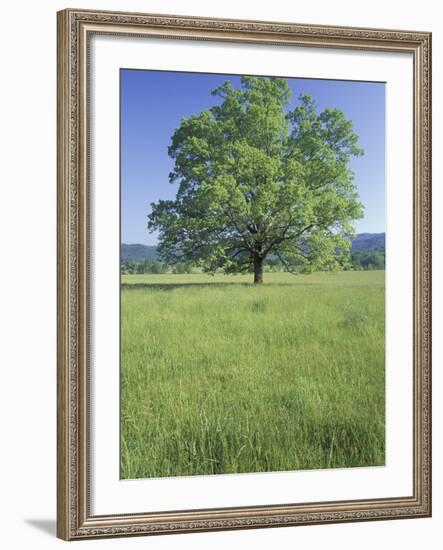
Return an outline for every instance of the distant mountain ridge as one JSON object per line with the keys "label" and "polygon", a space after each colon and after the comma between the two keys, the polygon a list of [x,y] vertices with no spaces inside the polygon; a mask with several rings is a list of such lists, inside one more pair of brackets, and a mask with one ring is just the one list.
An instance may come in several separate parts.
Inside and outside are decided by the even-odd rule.
{"label": "distant mountain ridge", "polygon": [[385,250],[385,233],[361,233],[356,235],[356,236],[352,243],[352,252],[371,250]]}
{"label": "distant mountain ridge", "polygon": [[157,259],[157,246],[153,245],[133,244],[128,244],[122,243],[121,248],[121,261],[143,261],[147,260],[156,261]]}
{"label": "distant mountain ridge", "polygon": [[[121,261],[133,261],[138,262],[147,260],[156,261],[157,259],[157,247],[154,245],[132,244],[121,243]],[[385,250],[385,233],[361,233],[356,235],[356,236],[352,243],[352,252],[356,252],[372,250]]]}

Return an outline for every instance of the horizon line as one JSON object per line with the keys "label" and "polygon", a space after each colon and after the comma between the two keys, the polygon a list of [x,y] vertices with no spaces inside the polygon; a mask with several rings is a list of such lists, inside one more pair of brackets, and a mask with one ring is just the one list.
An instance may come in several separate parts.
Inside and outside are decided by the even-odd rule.
{"label": "horizon line", "polygon": [[[158,243],[152,243],[148,244],[140,242],[122,242],[121,240],[120,245],[126,245],[130,246],[132,245],[153,246],[158,246]],[[385,235],[387,231],[379,231],[374,232],[364,231],[366,232],[356,233],[356,237],[359,235]]]}

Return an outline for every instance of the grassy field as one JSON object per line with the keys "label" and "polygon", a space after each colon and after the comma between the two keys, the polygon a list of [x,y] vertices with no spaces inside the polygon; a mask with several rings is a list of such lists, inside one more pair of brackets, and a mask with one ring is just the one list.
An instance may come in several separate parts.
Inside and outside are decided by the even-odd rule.
{"label": "grassy field", "polygon": [[264,285],[251,285],[251,276],[163,275],[128,275],[122,277],[121,314],[121,478],[134,478],[383,465],[385,458],[384,272],[344,272],[335,274],[294,275],[281,273],[265,273]]}

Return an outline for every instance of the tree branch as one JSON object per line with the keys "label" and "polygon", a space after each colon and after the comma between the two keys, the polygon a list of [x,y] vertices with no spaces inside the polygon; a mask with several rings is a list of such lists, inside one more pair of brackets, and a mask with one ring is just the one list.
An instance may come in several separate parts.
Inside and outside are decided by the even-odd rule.
{"label": "tree branch", "polygon": [[266,254],[270,252],[275,245],[278,245],[287,240],[291,240],[296,238],[303,234],[306,231],[312,228],[316,224],[310,224],[299,231],[294,235],[289,236],[291,237],[286,237],[286,234],[288,230],[291,225],[291,223],[289,223],[283,233],[282,237],[275,239],[271,243],[266,250]]}
{"label": "tree branch", "polygon": [[284,265],[289,273],[293,274],[294,275],[299,275],[299,273],[295,271],[292,270],[290,266],[286,261],[280,254],[278,251],[275,251],[276,254],[280,260]]}

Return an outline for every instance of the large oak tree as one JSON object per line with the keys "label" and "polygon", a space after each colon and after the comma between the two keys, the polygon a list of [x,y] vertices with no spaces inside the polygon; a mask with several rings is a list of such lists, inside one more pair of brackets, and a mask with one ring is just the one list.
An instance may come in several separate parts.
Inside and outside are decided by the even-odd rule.
{"label": "large oak tree", "polygon": [[222,98],[218,105],[182,120],[174,133],[168,152],[176,163],[169,181],[179,183],[175,200],[161,200],[153,205],[148,224],[149,230],[159,230],[159,255],[168,262],[194,261],[210,272],[220,269],[227,273],[254,272],[254,284],[263,282],[263,263],[268,255],[278,259],[290,271],[298,272],[308,269],[333,269],[343,265],[348,257],[353,230],[352,221],[362,216],[363,208],[359,200],[349,164],[351,156],[362,155],[362,150],[357,146],[358,136],[353,132],[352,122],[346,119],[342,111],[331,107],[318,114],[315,102],[309,95],[300,95],[296,108],[290,110],[291,91],[286,80],[281,78],[243,77],[239,90],[228,81],[211,93]]}

